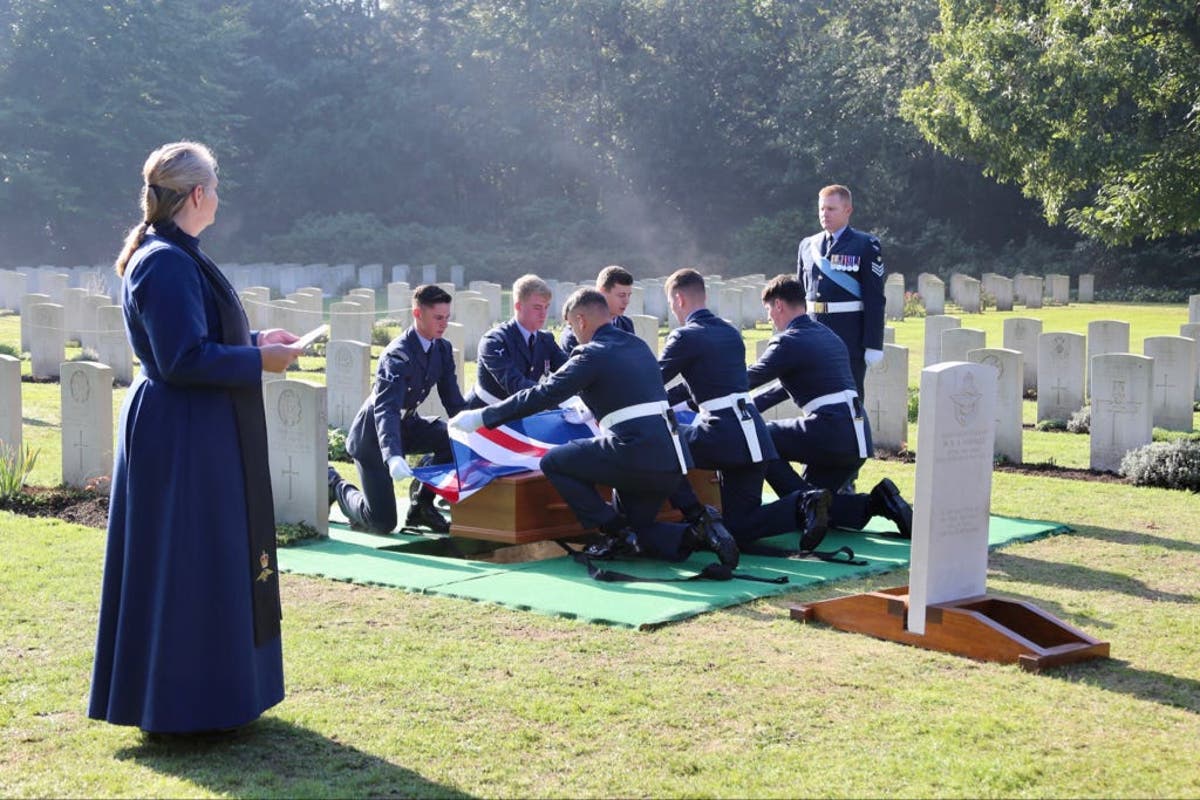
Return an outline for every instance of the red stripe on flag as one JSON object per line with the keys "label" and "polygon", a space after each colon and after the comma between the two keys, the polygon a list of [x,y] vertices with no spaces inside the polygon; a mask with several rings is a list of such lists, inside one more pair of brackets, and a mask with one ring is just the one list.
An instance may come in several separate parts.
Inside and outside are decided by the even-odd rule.
{"label": "red stripe on flag", "polygon": [[523,441],[512,436],[499,429],[481,428],[475,433],[491,442],[519,455],[541,457],[548,452],[549,448],[539,446]]}

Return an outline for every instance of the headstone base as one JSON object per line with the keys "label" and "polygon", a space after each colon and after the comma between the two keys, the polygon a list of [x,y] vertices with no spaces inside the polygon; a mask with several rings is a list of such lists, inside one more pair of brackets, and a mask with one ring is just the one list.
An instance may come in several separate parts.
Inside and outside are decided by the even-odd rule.
{"label": "headstone base", "polygon": [[1097,658],[1109,658],[1110,644],[1093,638],[1029,603],[986,595],[930,605],[926,608],[925,635],[916,634],[907,629],[908,605],[908,586],[903,586],[789,607],[792,619],[822,622],[838,629],[985,661],[1019,664],[1026,671],[1035,671]]}

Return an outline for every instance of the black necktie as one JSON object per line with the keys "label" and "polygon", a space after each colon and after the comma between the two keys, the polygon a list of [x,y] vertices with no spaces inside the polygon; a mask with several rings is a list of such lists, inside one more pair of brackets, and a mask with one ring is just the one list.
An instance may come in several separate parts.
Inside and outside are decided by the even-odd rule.
{"label": "black necktie", "polygon": [[536,339],[535,334],[531,333],[529,336],[528,343],[531,357],[534,351],[535,339]]}
{"label": "black necktie", "polygon": [[826,234],[824,240],[822,254],[824,256],[828,256],[832,248],[833,244],[833,238],[831,234]]}

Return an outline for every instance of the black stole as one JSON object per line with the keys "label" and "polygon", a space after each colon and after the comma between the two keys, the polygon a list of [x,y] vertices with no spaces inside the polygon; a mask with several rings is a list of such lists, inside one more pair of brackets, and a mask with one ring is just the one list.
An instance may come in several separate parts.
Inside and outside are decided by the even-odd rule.
{"label": "black stole", "polygon": [[[281,605],[279,592],[275,524],[268,454],[267,433],[261,383],[252,386],[227,389],[233,402],[243,469],[248,535],[248,568],[253,610],[255,645],[259,646],[280,636]],[[171,221],[155,224],[148,232],[172,242],[193,258],[212,289],[219,314],[223,343],[229,345],[252,346],[249,324],[237,293],[216,265]]]}

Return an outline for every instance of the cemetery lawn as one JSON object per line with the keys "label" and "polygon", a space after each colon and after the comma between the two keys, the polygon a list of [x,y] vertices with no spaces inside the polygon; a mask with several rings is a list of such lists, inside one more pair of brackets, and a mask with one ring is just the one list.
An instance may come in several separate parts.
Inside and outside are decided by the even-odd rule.
{"label": "cemetery lawn", "polygon": [[[103,530],[0,512],[0,727],[0,796],[726,796],[1200,796],[1200,504],[1192,493],[997,471],[993,485],[993,513],[1059,521],[1074,532],[1007,547],[989,556],[989,590],[1027,600],[1111,644],[1113,658],[1030,675],[1013,666],[980,663],[791,621],[788,604],[906,583],[903,572],[761,600],[645,632],[605,627],[480,604],[291,575],[282,576],[286,699],[241,736],[226,742],[162,741],[85,718],[104,548]],[[43,451],[32,482],[52,486],[59,481],[58,384],[23,384],[25,439]],[[1187,311],[1174,306],[1123,306],[1087,316],[1130,320],[1135,351],[1144,336],[1176,332]],[[1086,468],[1087,437],[1026,431],[1026,461],[1034,444]],[[859,484],[868,487],[887,474],[911,497],[915,465],[894,460],[868,462]],[[1080,330],[1055,316],[1097,307],[1036,310],[1048,329]],[[15,341],[17,317],[0,317],[0,342]],[[1080,442],[1081,457],[1063,443]]]}

